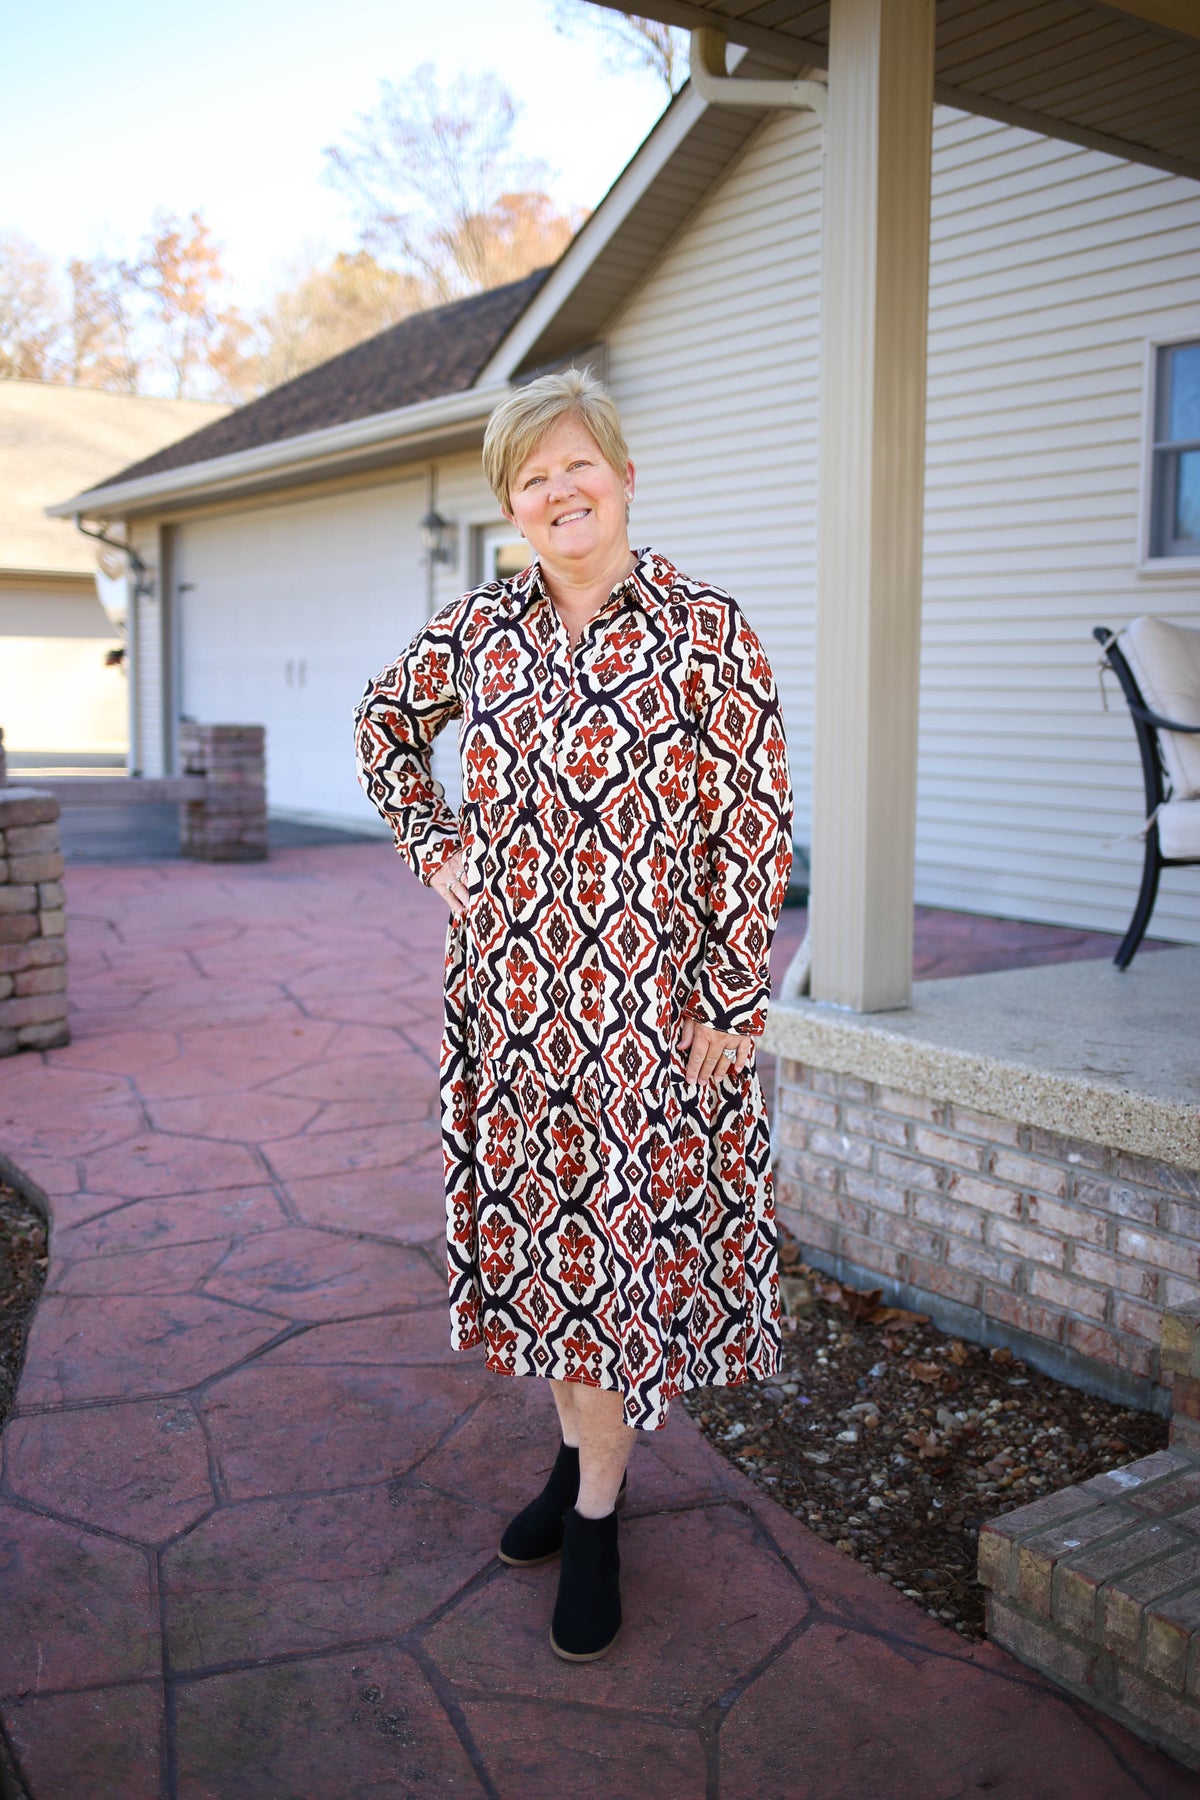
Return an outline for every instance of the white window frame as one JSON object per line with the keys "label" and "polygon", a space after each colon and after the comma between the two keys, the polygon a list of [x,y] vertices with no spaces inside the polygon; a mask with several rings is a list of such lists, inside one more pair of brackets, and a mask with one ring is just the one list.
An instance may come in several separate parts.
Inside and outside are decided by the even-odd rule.
{"label": "white window frame", "polygon": [[1144,379],[1142,440],[1143,450],[1139,503],[1138,576],[1154,578],[1200,577],[1200,556],[1163,556],[1153,554],[1154,528],[1154,451],[1157,409],[1156,377],[1160,350],[1188,344],[1200,344],[1200,318],[1192,329],[1163,335],[1146,341],[1144,349]]}

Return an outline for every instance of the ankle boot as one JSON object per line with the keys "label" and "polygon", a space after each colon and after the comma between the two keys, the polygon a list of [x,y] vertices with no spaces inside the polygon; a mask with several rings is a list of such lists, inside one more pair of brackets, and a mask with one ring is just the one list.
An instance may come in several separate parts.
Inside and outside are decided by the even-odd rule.
{"label": "ankle boot", "polygon": [[585,1518],[573,1507],[565,1514],[560,1577],[550,1636],[552,1651],[565,1660],[582,1661],[598,1659],[609,1649],[621,1626],[619,1579],[618,1522],[616,1510],[600,1519]]}
{"label": "ankle boot", "polygon": [[579,1448],[561,1444],[550,1477],[541,1492],[512,1520],[503,1533],[498,1553],[502,1561],[514,1566],[532,1566],[552,1559],[560,1550],[563,1537],[563,1515],[576,1501],[579,1485]]}
{"label": "ankle boot", "polygon": [[[555,1463],[545,1487],[510,1523],[503,1533],[498,1553],[501,1560],[513,1566],[533,1566],[550,1560],[559,1553],[563,1540],[563,1516],[577,1499],[580,1479],[578,1448],[561,1444]],[[623,1477],[616,1504],[620,1507],[625,1502],[627,1477]]]}

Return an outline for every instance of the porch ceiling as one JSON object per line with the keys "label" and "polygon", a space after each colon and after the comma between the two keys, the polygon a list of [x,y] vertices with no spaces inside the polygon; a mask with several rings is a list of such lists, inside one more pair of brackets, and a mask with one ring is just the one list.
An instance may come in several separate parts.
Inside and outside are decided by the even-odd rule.
{"label": "porch ceiling", "polygon": [[[1200,7],[1195,0],[1130,0],[1124,5],[1091,0],[937,0],[935,99],[946,104],[1200,180]],[[830,0],[637,0],[641,13],[690,29],[705,25],[726,31],[731,42],[783,58],[792,66],[826,67]],[[622,11],[618,0],[596,1]]]}

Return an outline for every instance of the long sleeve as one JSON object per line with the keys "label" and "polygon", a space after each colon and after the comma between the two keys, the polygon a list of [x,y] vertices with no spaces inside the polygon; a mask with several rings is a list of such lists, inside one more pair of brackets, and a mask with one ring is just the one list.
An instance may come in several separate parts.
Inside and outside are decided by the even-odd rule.
{"label": "long sleeve", "polygon": [[448,804],[442,786],[431,774],[430,749],[440,729],[462,711],[457,682],[461,655],[459,637],[465,606],[462,598],[441,611],[422,628],[399,659],[368,684],[355,713],[355,743],[358,778],[367,795],[391,829],[399,852],[426,885],[460,844],[458,821]]}
{"label": "long sleeve", "polygon": [[783,722],[772,672],[759,640],[733,600],[723,595],[696,607],[699,624],[694,652],[692,698],[699,724],[698,799],[707,865],[702,873],[707,919],[702,967],[684,1012],[722,1031],[758,1035],[764,1030],[769,992],[769,950],[789,882],[792,862],[792,795]]}

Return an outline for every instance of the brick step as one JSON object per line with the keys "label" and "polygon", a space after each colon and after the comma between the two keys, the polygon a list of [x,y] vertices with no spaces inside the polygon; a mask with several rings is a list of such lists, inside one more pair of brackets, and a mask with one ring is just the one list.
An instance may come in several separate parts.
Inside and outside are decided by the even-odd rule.
{"label": "brick step", "polygon": [[1174,1411],[1169,1449],[1050,1495],[986,1525],[980,1533],[978,1576],[987,1590],[988,1635],[1000,1646],[1192,1768],[1200,1769],[1200,1302],[1170,1311],[1164,1316],[1161,1351],[1163,1372],[1172,1383]]}

